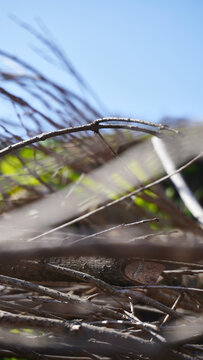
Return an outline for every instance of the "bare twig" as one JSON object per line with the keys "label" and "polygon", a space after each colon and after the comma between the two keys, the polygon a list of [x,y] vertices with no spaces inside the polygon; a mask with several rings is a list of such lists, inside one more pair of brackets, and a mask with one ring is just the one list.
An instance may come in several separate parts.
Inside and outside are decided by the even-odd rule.
{"label": "bare twig", "polygon": [[[131,125],[115,124],[104,124],[104,125],[96,121],[91,122],[93,123],[67,128],[65,128],[39,134],[33,137],[8,146],[0,151],[0,157],[4,156],[14,151],[22,148],[26,146],[58,136],[84,131],[92,131],[96,133],[101,129],[126,129],[136,131],[140,131],[148,134],[153,135],[159,136],[159,133],[152,130]],[[13,101],[17,102],[22,106],[31,108],[35,112],[39,113],[41,115],[45,116],[26,102],[22,98],[15,96],[4,89],[0,87],[0,93],[1,93],[9,97]],[[119,118],[117,122],[120,122]]]}
{"label": "bare twig", "polygon": [[[107,233],[112,231],[121,229],[127,227],[139,225],[147,223],[156,222],[160,221],[159,220],[158,218],[153,218],[151,219],[145,219],[138,221],[130,223],[116,225],[112,227],[95,233],[87,236],[84,236],[81,238],[75,240],[71,243],[75,244],[81,241],[96,237]],[[32,241],[31,239],[30,241]]]}
{"label": "bare twig", "polygon": [[[182,300],[183,296],[184,293],[182,291],[182,293],[178,295],[174,303],[171,308],[174,310],[176,309],[181,300]],[[165,325],[168,320],[169,320],[170,316],[168,313],[164,318],[162,322],[159,327],[160,330],[162,326]]]}
{"label": "bare twig", "polygon": [[77,296],[72,294],[68,294],[46,287],[32,283],[31,282],[6,276],[0,275],[0,282],[8,285],[20,287],[20,288],[30,290],[41,294],[58,300],[64,302],[70,303],[74,305],[85,307],[89,308],[92,312],[102,313],[103,311],[107,314],[114,317],[118,317],[116,313],[112,310],[105,308],[102,307],[92,303],[90,301],[82,299],[81,298]]}
{"label": "bare twig", "polygon": [[[152,351],[154,352],[156,348],[155,344],[149,341],[144,340],[128,334],[125,334],[119,331],[102,327],[100,327],[83,322],[71,321],[60,321],[62,320],[44,318],[35,316],[35,317],[24,315],[18,315],[4,312],[0,310],[0,324],[3,325],[10,326],[17,325],[23,327],[37,327],[57,332],[58,333],[62,333],[65,335],[69,335],[71,340],[71,344],[76,344],[78,348],[83,347],[88,348],[88,343],[87,339],[94,337],[99,338],[101,342],[106,342],[110,344],[114,347],[114,353],[121,351],[125,353],[131,352],[136,353],[143,353],[149,355]],[[93,348],[90,341],[89,343],[89,349]],[[47,348],[48,350],[48,343]]]}
{"label": "bare twig", "polygon": [[125,200],[130,198],[135,195],[156,185],[166,180],[172,176],[180,172],[190,165],[203,156],[203,151],[196,156],[172,173],[168,175],[166,175],[144,186],[142,186],[126,195],[123,196],[106,204],[101,206],[96,209],[84,214],[59,226],[52,229],[34,237],[28,240],[35,240],[59,230],[60,230],[77,222],[85,219],[105,209],[115,205]]}
{"label": "bare twig", "polygon": [[65,274],[69,276],[72,276],[82,281],[86,281],[91,283],[95,285],[97,287],[103,290],[103,291],[115,296],[128,297],[132,297],[133,299],[141,301],[147,304],[155,307],[162,311],[167,313],[176,318],[180,318],[180,315],[166,306],[153,299],[152,299],[145,295],[139,292],[127,289],[128,288],[122,289],[116,288],[116,287],[109,284],[100,279],[98,279],[91,275],[78,271],[46,263],[47,264],[43,264],[43,266],[53,270],[60,273]]}
{"label": "bare twig", "polygon": [[168,125],[158,123],[153,123],[148,121],[137,119],[117,117],[107,117],[105,118],[97,119],[96,121],[97,123],[113,121],[118,121],[118,120],[123,122],[132,123],[130,122],[154,127],[158,128],[161,130],[168,130],[176,133],[177,134],[179,133],[178,130],[170,128]]}
{"label": "bare twig", "polygon": [[[201,269],[195,270],[197,269],[181,269],[165,270],[164,269],[163,274],[168,275],[194,275],[201,274],[203,273],[203,269],[199,268]],[[189,263],[186,265],[191,267],[192,264]],[[196,265],[200,267],[203,265],[199,264]]]}
{"label": "bare twig", "polygon": [[136,285],[131,287],[127,287],[127,288],[140,289],[149,289],[147,288],[156,289],[168,289],[180,291],[187,291],[194,292],[203,293],[203,289],[197,288],[193,288],[181,286],[162,285],[151,285],[145,284],[147,285]]}

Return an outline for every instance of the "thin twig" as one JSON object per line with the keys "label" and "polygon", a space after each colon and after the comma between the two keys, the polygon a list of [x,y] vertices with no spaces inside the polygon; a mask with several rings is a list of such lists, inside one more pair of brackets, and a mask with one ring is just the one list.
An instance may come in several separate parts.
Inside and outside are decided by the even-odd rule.
{"label": "thin twig", "polygon": [[[203,269],[197,269],[199,270],[193,269],[177,269],[173,270],[165,270],[164,269],[163,274],[170,275],[194,275],[201,274],[203,273]],[[188,266],[190,266],[193,264],[189,264],[188,262]],[[200,267],[202,265],[200,264],[199,264]],[[198,266],[198,264],[196,265]]]}
{"label": "thin twig", "polygon": [[[139,225],[152,222],[157,222],[160,220],[157,218],[153,218],[151,219],[145,219],[138,221],[130,223],[127,223],[116,225],[112,227],[95,233],[75,240],[74,241],[69,243],[70,244],[75,244],[81,241],[96,237],[112,231],[121,229],[127,227]],[[33,240],[28,240],[31,241]]]}
{"label": "thin twig", "polygon": [[[96,121],[92,121],[94,122],[87,124],[73,127],[65,128],[39,134],[31,138],[24,140],[18,142],[10,145],[5,148],[0,150],[0,158],[14,151],[22,148],[26,146],[58,136],[75,133],[85,131],[92,131],[96,133],[101,129],[126,129],[136,131],[140,131],[148,134],[153,135],[159,136],[159,133],[152,130],[131,125],[115,124],[101,124]],[[13,101],[24,107],[29,107],[35,112],[39,113],[41,116],[46,117],[42,113],[35,109],[24,100],[23,99],[12,94],[0,87],[0,93],[1,93],[9,97]]]}
{"label": "thin twig", "polygon": [[[99,338],[103,342],[107,342],[114,346],[117,345],[115,352],[121,351],[125,353],[131,352],[136,353],[142,352],[146,355],[150,355],[151,351],[156,351],[156,344],[146,340],[127,334],[121,332],[117,330],[109,329],[104,327],[100,327],[83,322],[71,321],[60,321],[62,320],[44,318],[35,316],[21,315],[13,314],[2,311],[0,311],[0,325],[12,326],[17,325],[21,327],[36,327],[46,329],[60,333],[69,335],[69,343],[71,340],[71,344],[77,344],[78,348],[82,347],[84,346],[83,342],[85,341],[86,349],[88,348],[88,339],[93,338]],[[91,342],[89,342],[89,349],[91,349]],[[47,345],[47,350],[48,348],[48,342]]]}
{"label": "thin twig", "polygon": [[132,319],[132,322],[136,324],[135,325],[139,326],[140,328],[154,337],[157,341],[161,342],[165,342],[165,340],[163,336],[159,335],[156,331],[158,330],[157,326],[143,322],[131,313],[125,310],[124,309],[125,314],[129,317],[128,318]]}
{"label": "thin twig", "polygon": [[[182,293],[178,295],[174,303],[171,308],[174,310],[175,310],[182,299],[184,294],[183,291]],[[170,316],[168,313],[164,318],[162,322],[159,327],[160,330],[162,326],[165,325],[168,320],[169,320]]]}
{"label": "thin twig", "polygon": [[[181,286],[162,285],[151,285],[145,284],[147,285],[138,285],[127,287],[128,289],[151,289],[168,289],[180,291],[187,291],[203,293],[203,289],[197,288],[193,288]],[[124,288],[125,290],[126,288],[126,287]]]}
{"label": "thin twig", "polygon": [[[82,281],[86,281],[91,283],[105,292],[115,296],[127,297],[131,297],[136,300],[141,301],[147,304],[155,307],[164,312],[171,315],[171,316],[179,319],[180,315],[165,305],[162,304],[155,300],[150,298],[142,293],[125,288],[126,289],[120,289],[107,283],[100,279],[94,277],[94,276],[75,270],[47,263],[45,263],[42,265],[46,268],[59,273],[66,274],[66,275],[74,277]],[[37,263],[32,261],[29,263]]]}
{"label": "thin twig", "polygon": [[46,235],[50,234],[69,226],[74,224],[75,223],[85,219],[99,212],[117,204],[132,197],[133,196],[158,184],[166,180],[172,176],[180,172],[190,165],[203,156],[203,151],[179,168],[174,172],[168,175],[166,175],[144,186],[142,186],[126,195],[123,196],[106,204],[101,206],[96,209],[82,215],[59,226],[45,232],[30,239],[28,240],[35,240],[41,238]]}
{"label": "thin twig", "polygon": [[159,124],[143,120],[131,118],[113,117],[108,117],[104,118],[101,118],[96,120],[95,122],[99,123],[103,122],[116,121],[120,120],[119,121],[130,123],[128,122],[137,123],[144,125],[155,127],[160,129],[161,130],[168,130],[176,133],[177,134],[179,133],[178,130],[170,128],[168,125],[157,123]]}
{"label": "thin twig", "polygon": [[0,282],[8,285],[20,287],[20,288],[33,291],[41,294],[58,300],[64,302],[71,303],[74,305],[76,305],[84,307],[89,307],[91,311],[101,313],[105,312],[111,316],[118,317],[116,313],[112,310],[104,308],[91,302],[87,300],[81,299],[81,298],[77,296],[72,294],[68,294],[46,287],[32,283],[28,281],[23,280],[10,277],[2,275],[0,275]]}

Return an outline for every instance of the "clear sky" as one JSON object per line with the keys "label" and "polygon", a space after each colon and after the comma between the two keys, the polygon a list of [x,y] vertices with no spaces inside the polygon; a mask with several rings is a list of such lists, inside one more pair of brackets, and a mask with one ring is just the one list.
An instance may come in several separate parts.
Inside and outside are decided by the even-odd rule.
{"label": "clear sky", "polygon": [[[22,57],[64,84],[68,81],[62,73],[49,66],[32,51],[31,46],[40,46],[28,33],[17,25],[9,18],[10,13],[35,26],[35,19],[39,18],[44,22],[76,68],[88,83],[93,88],[108,110],[110,114],[122,115],[141,118],[146,120],[159,121],[163,116],[186,117],[203,119],[203,0],[75,0],[0,0],[0,22],[1,26],[0,41],[0,48]],[[104,112],[104,116],[109,114]]]}

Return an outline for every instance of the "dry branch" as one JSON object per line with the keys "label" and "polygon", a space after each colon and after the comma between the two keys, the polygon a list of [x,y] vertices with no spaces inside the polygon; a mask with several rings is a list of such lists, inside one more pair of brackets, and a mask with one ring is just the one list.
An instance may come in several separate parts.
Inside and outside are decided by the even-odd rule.
{"label": "dry branch", "polygon": [[[118,204],[123,201],[128,199],[135,195],[139,194],[145,190],[149,189],[154,186],[161,183],[169,178],[174,175],[177,174],[203,156],[203,151],[196,156],[188,162],[172,173],[168,175],[166,175],[144,186],[139,187],[138,189],[134,190],[126,195],[122,196],[117,199],[110,202],[104,205],[99,207],[96,209],[84,214],[84,215],[80,216],[75,219],[61,225],[43,233],[43,234],[36,236],[30,239],[30,242],[32,239],[32,241],[40,238],[46,235],[51,234],[56,231],[60,230],[71,225],[72,225],[77,222],[85,219],[93,215],[97,214],[97,213],[110,207]],[[138,256],[140,255],[135,255]]]}
{"label": "dry branch", "polygon": [[[39,134],[33,137],[19,142],[14,144],[12,144],[5,148],[0,150],[0,158],[16,150],[18,150],[32,144],[52,138],[58,136],[75,133],[85,131],[92,131],[98,133],[102,129],[125,129],[135,131],[140,131],[148,134],[153,135],[159,136],[159,132],[156,132],[152,130],[141,127],[130,125],[126,125],[122,124],[122,118],[117,118],[117,122],[120,124],[101,124],[102,119],[96,120],[89,124],[85,125],[77,126],[69,128],[65,128],[49,132]],[[9,97],[14,101],[20,103],[21,106],[27,106],[31,108],[31,106],[26,103],[25,104],[23,99],[15,97],[13,100],[13,95],[8,92],[2,88],[0,88],[0,93],[4,94]],[[30,109],[36,112],[36,109]],[[131,120],[133,123],[133,119],[128,119]],[[138,120],[135,121],[138,122]]]}
{"label": "dry branch", "polygon": [[[200,341],[202,334],[202,323],[197,323],[199,327],[195,328],[196,318],[185,319],[185,311],[194,314],[202,309],[200,281],[195,282],[201,274],[203,265],[196,263],[203,260],[203,231],[200,225],[183,214],[165,194],[159,185],[203,156],[201,145],[192,146],[190,128],[183,146],[180,138],[175,141],[166,137],[172,150],[171,160],[177,155],[176,167],[192,157],[186,164],[160,178],[160,163],[157,167],[157,159],[145,156],[153,150],[139,136],[142,146],[134,159],[136,147],[132,149],[131,157],[116,155],[122,151],[120,146],[128,146],[128,142],[137,143],[137,139],[129,133],[133,131],[139,132],[159,137],[162,131],[179,132],[164,125],[136,119],[108,117],[104,118],[87,100],[55,83],[26,62],[0,50],[0,54],[22,66],[25,74],[18,75],[0,71],[0,77],[4,82],[14,84],[26,97],[20,97],[18,92],[14,93],[2,86],[0,94],[11,102],[24,135],[17,134],[14,130],[14,122],[1,119],[0,124],[3,134],[0,155],[2,163],[15,156],[24,170],[22,174],[3,175],[0,190],[2,194],[2,213],[4,217],[1,221],[0,281],[1,285],[0,304],[0,345],[4,353],[24,356],[28,359],[60,358],[103,359],[141,359],[188,360],[200,358],[201,346],[187,344],[193,340]],[[53,41],[26,24],[21,24],[48,47],[81,87],[91,93],[72,65]],[[135,203],[136,196],[154,205],[170,218],[157,223],[157,218],[148,213],[146,209],[142,212]],[[34,202],[27,207],[11,212],[17,205],[11,194],[14,187],[23,189],[27,194],[25,201],[43,197],[42,201]],[[174,330],[173,319],[175,319],[177,333],[185,326],[194,331],[192,339],[187,333],[182,339],[170,339],[170,332]],[[112,175],[121,176],[120,170],[126,175],[119,180],[123,185],[117,186],[113,195],[108,192],[110,182],[104,180]],[[117,171],[115,175],[112,161],[104,172],[97,172],[97,176],[91,177],[91,170],[108,161],[116,156]],[[182,231],[153,233],[149,227],[150,223],[171,228],[178,225]],[[78,174],[77,180],[68,188],[56,193],[57,187],[63,188],[72,182],[63,171],[68,167]],[[26,146],[33,149],[33,159],[30,164],[21,154]],[[19,180],[18,176],[29,176],[40,185],[33,186]],[[85,195],[78,204],[73,195],[83,188]],[[88,190],[84,182],[92,181],[100,186]],[[191,277],[196,280],[191,284],[181,283],[182,279]],[[31,219],[27,214],[35,208],[39,215]],[[133,157],[137,172],[133,173],[130,166]],[[45,180],[43,169],[49,173],[50,181]],[[104,129],[111,130],[106,137],[100,132]],[[12,328],[19,329],[19,334],[10,334]],[[75,225],[74,232],[67,231],[66,227]],[[22,328],[32,329],[32,334],[27,334]],[[37,160],[36,152],[41,155],[44,160]],[[43,140],[59,138],[43,144]],[[116,218],[116,211],[120,212],[121,217]],[[151,260],[151,267],[144,266]],[[143,167],[139,176],[140,162]],[[16,151],[16,155],[6,156]],[[147,278],[145,271],[151,272]],[[177,148],[181,142],[182,149]],[[104,195],[99,187],[103,187]],[[111,216],[107,215],[110,208]]]}
{"label": "dry branch", "polygon": [[30,290],[37,293],[50,297],[59,301],[64,302],[68,304],[74,308],[80,307],[84,311],[86,311],[90,313],[102,314],[102,313],[108,316],[116,318],[120,318],[120,316],[112,310],[101,306],[96,305],[85,299],[81,299],[81,298],[75,295],[70,294],[66,294],[44,286],[35,284],[30,282],[15,278],[7,277],[9,276],[0,275],[0,280],[2,284],[6,284],[12,286],[16,286],[23,289]]}

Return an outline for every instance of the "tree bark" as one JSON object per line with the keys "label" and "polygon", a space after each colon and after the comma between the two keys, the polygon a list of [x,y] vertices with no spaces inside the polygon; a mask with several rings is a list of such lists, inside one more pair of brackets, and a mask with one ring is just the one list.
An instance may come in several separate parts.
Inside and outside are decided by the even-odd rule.
{"label": "tree bark", "polygon": [[20,278],[25,280],[41,282],[54,281],[52,282],[65,281],[69,282],[74,281],[79,281],[72,277],[58,273],[48,269],[43,265],[48,263],[66,268],[69,268],[86,273],[114,285],[121,285],[119,286],[131,285],[137,283],[152,283],[156,282],[159,276],[164,269],[164,265],[155,262],[133,259],[120,258],[88,257],[78,257],[76,258],[72,257],[68,258],[59,257],[55,258],[45,259],[36,263],[21,262],[16,265],[0,265],[0,273],[11,277]]}

